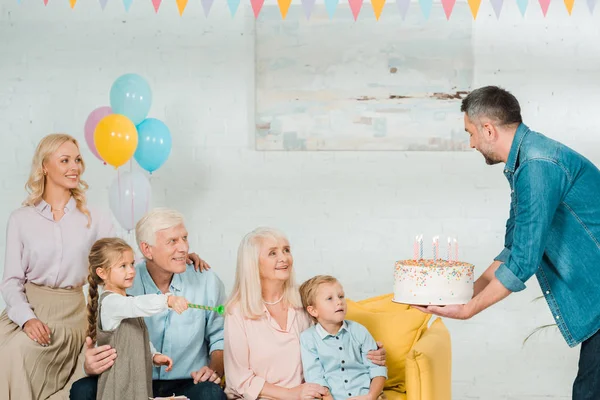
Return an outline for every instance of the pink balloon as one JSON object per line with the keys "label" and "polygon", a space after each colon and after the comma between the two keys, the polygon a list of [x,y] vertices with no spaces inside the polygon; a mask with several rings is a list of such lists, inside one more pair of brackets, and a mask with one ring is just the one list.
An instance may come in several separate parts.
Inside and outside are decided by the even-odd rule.
{"label": "pink balloon", "polygon": [[84,129],[85,139],[90,150],[99,160],[104,161],[99,154],[96,148],[94,141],[94,132],[97,125],[101,119],[113,113],[110,106],[103,106],[97,108],[90,113],[85,123]]}

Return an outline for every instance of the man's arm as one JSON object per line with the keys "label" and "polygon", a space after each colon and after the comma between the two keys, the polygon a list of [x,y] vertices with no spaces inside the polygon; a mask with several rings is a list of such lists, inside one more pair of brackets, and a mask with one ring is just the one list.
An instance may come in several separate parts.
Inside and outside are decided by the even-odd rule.
{"label": "man's arm", "polygon": [[215,372],[221,377],[223,376],[224,372],[223,350],[214,350],[210,355],[210,359],[209,368],[213,370]]}
{"label": "man's arm", "polygon": [[474,293],[472,297],[477,296],[481,291],[485,289],[490,282],[495,278],[495,273],[498,268],[502,263],[502,261],[494,261],[479,278],[475,281],[474,286]]}

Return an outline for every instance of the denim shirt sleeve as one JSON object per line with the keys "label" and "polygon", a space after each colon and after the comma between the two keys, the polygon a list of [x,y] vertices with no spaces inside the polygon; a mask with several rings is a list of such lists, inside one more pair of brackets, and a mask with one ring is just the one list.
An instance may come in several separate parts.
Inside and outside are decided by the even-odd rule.
{"label": "denim shirt sleeve", "polygon": [[300,334],[301,355],[304,377],[305,382],[318,384],[325,387],[329,387],[324,375],[324,369],[322,365],[316,348],[315,339],[314,327],[311,327]]}
{"label": "denim shirt sleeve", "polygon": [[569,179],[567,173],[562,167],[551,160],[543,159],[533,159],[522,164],[517,171],[514,178],[514,194],[516,198],[514,204],[514,226],[512,236],[512,244],[508,258],[497,270],[495,275],[506,288],[513,292],[525,290],[525,283],[535,272],[539,266],[544,251],[549,229],[557,209],[565,194]]}
{"label": "denim shirt sleeve", "polygon": [[510,210],[509,217],[506,223],[506,227],[504,245],[504,249],[493,259],[496,261],[500,261],[504,263],[507,261],[510,255],[513,241],[514,228],[515,224],[515,219],[514,214],[515,212],[514,191],[512,191],[511,198],[511,205]]}
{"label": "denim shirt sleeve", "polygon": [[[205,340],[207,341],[209,348],[209,354],[216,350],[223,350],[224,346],[224,317],[216,312],[208,312],[207,317],[205,333]],[[215,279],[211,282],[213,293],[211,296],[211,306],[216,306],[223,305],[225,301],[225,290],[224,285],[220,279],[214,274]]]}

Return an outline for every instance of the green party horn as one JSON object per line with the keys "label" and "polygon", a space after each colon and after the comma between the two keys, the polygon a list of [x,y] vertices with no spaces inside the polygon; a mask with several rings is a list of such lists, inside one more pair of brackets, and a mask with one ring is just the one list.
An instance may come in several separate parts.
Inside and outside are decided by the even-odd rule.
{"label": "green party horn", "polygon": [[214,311],[223,316],[225,309],[226,308],[222,305],[216,306],[218,307],[213,307],[201,305],[193,304],[189,303],[187,307],[193,308],[206,310],[210,311]]}

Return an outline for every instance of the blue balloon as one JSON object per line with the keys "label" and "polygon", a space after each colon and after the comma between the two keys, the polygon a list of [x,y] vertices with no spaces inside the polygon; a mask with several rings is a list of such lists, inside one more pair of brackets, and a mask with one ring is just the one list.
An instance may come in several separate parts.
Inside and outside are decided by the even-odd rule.
{"label": "blue balloon", "polygon": [[137,126],[138,136],[138,145],[134,157],[140,166],[147,171],[151,173],[161,167],[167,159],[170,153],[172,144],[170,131],[166,125],[160,120],[152,118],[148,118]]}
{"label": "blue balloon", "polygon": [[111,88],[110,93],[110,103],[113,113],[123,115],[130,119],[136,125],[140,124],[145,119],[149,112],[152,100],[152,95],[150,87],[146,80],[137,74],[125,74],[116,79]]}

